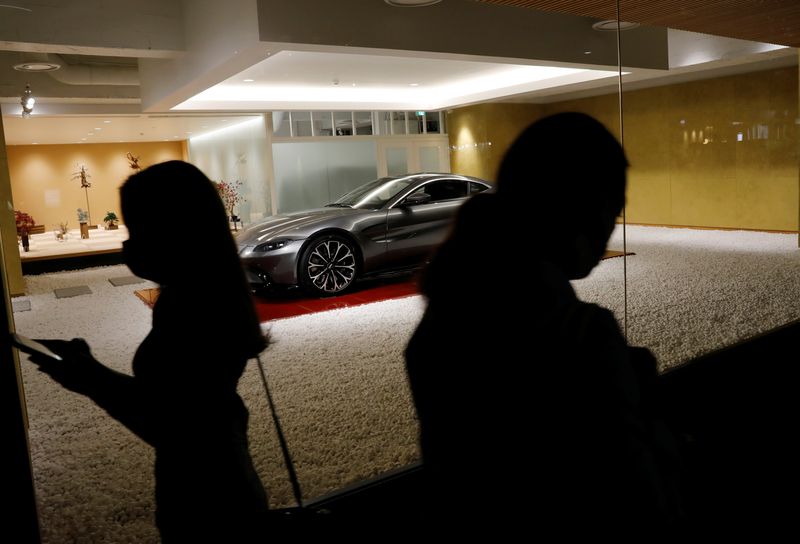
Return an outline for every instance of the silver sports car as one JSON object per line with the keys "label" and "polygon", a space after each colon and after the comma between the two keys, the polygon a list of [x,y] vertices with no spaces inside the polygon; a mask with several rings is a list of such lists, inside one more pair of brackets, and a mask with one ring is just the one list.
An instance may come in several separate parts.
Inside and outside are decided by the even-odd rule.
{"label": "silver sports car", "polygon": [[491,189],[487,182],[475,178],[453,174],[426,174],[382,178],[368,182],[322,208],[278,215],[249,227],[236,235],[239,252],[251,284],[254,288],[300,285],[314,295],[332,295],[346,290],[359,278],[416,268],[425,262],[435,247],[443,241],[456,210],[470,195]]}

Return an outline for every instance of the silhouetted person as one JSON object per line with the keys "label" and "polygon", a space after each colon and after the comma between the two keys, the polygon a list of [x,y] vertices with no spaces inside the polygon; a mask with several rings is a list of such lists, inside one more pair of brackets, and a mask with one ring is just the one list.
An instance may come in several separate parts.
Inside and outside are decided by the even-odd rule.
{"label": "silhouetted person", "polygon": [[[221,200],[214,185],[194,166],[177,160],[153,166],[130,177],[121,188],[121,207],[130,236],[123,246],[126,263],[135,274],[158,283],[161,291],[154,308],[151,331],[138,348],[132,363],[133,377],[113,371],[95,360],[83,339],[43,341],[65,359],[60,363],[32,356],[41,369],[70,390],[86,395],[155,449],[156,521],[164,542],[244,542],[254,538],[267,510],[266,495],[250,458],[247,436],[248,412],[235,388],[247,361],[266,347]],[[192,217],[179,237],[170,233],[170,226],[176,214]]]}
{"label": "silhouetted person", "polygon": [[676,454],[673,441],[658,420],[651,389],[656,378],[655,359],[645,350],[628,346],[611,311],[578,300],[569,281],[585,277],[600,260],[624,204],[627,162],[620,144],[599,122],[584,114],[566,113],[543,118],[529,126],[510,147],[499,169],[496,193],[478,194],[462,206],[452,232],[427,269],[421,286],[429,305],[406,350],[408,376],[420,423],[420,440],[428,486],[430,520],[441,531],[460,533],[481,529],[565,539],[576,534],[609,535],[624,539],[641,538],[642,542],[668,537],[682,515],[674,485]]}

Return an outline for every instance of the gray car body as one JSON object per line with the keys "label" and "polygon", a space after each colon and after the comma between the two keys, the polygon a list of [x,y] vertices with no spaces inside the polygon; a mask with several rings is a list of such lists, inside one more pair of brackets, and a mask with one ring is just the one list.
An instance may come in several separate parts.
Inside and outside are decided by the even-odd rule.
{"label": "gray car body", "polygon": [[[402,201],[411,193],[431,182],[444,179],[477,183],[487,189],[491,187],[487,182],[473,177],[451,174],[412,174],[404,177],[415,178],[412,183],[378,209],[362,209],[327,207],[277,215],[249,227],[238,233],[236,239],[240,255],[250,283],[256,287],[291,286],[299,284],[298,271],[303,252],[309,242],[320,236],[336,234],[355,242],[357,248],[359,277],[413,268],[422,264],[447,235],[449,227],[457,209],[468,197],[405,206]],[[255,252],[255,247],[266,243],[274,243],[282,246],[271,251]]]}

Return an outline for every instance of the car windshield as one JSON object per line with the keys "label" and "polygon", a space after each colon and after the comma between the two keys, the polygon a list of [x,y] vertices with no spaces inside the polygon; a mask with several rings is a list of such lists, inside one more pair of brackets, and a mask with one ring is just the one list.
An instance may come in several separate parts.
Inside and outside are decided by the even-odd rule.
{"label": "car windshield", "polygon": [[411,184],[415,179],[411,177],[397,178],[391,178],[387,177],[377,179],[360,186],[344,195],[327,206],[334,207],[350,207],[360,209],[379,209],[400,192]]}

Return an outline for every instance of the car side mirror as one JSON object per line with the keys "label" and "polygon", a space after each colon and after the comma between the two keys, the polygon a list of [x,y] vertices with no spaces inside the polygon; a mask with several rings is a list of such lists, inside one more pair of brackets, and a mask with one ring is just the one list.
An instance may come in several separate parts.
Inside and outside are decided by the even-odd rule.
{"label": "car side mirror", "polygon": [[403,206],[411,206],[428,203],[432,200],[430,195],[426,193],[422,192],[416,192],[406,197],[403,202]]}

